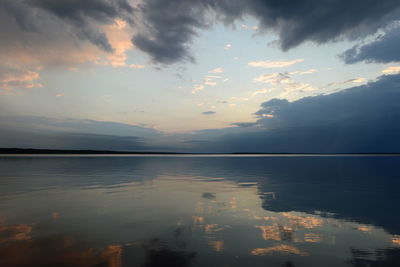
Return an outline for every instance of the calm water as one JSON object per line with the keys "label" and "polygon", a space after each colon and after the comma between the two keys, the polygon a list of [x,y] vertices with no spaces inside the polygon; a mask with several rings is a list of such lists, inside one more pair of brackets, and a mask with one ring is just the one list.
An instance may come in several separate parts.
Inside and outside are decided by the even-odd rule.
{"label": "calm water", "polygon": [[375,266],[400,266],[400,157],[338,157],[121,157],[0,157],[0,266],[107,266],[111,267],[130,266],[194,266],[252,266],[302,266],[306,267]]}

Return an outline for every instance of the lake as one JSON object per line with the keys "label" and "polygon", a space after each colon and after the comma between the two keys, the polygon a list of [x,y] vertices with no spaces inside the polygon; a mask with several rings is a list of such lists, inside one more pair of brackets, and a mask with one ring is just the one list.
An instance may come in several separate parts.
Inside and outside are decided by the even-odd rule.
{"label": "lake", "polygon": [[331,267],[350,266],[400,266],[400,156],[328,156],[282,155],[262,156],[258,155],[170,156],[111,156],[91,155],[60,156],[0,156],[0,266],[10,267],[19,266],[105,266],[109,267],[134,266],[190,266],[225,267],[242,266]]}

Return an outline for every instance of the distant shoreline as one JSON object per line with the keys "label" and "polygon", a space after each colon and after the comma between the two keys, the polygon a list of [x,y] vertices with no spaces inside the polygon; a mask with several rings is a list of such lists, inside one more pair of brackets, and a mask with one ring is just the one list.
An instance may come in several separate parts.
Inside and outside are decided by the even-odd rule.
{"label": "distant shoreline", "polygon": [[333,156],[337,155],[348,156],[380,156],[378,155],[387,156],[400,156],[400,153],[333,153],[288,153],[284,152],[280,153],[249,152],[218,153],[195,153],[173,152],[154,152],[132,151],[124,151],[102,150],[74,150],[52,149],[9,148],[0,148],[0,155],[99,155],[97,156],[106,155],[121,155],[119,156],[128,155],[171,155],[182,156],[186,155],[213,156],[221,155],[234,156],[247,155],[274,156],[297,156],[295,155],[304,156]]}

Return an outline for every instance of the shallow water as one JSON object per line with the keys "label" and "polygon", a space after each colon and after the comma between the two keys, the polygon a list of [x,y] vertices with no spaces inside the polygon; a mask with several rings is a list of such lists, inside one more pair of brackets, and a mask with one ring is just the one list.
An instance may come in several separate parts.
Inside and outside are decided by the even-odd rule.
{"label": "shallow water", "polygon": [[126,157],[120,156],[76,156],[36,156],[0,157],[0,266],[175,266],[308,266],[400,266],[400,156],[365,156],[361,157],[327,156],[266,157],[256,156],[214,157],[178,156],[169,157],[145,156]]}

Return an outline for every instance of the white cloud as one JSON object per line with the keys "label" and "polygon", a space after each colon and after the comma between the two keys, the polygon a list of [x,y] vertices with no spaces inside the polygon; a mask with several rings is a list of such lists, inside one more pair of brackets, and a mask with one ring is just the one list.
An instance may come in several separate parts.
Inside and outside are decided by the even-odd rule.
{"label": "white cloud", "polygon": [[250,26],[245,24],[241,24],[241,27],[246,30],[252,30],[256,31],[260,29],[259,28],[258,26]]}
{"label": "white cloud", "polygon": [[366,79],[361,77],[360,78],[356,78],[345,81],[345,83],[362,83],[366,81]]}
{"label": "white cloud", "polygon": [[276,88],[263,88],[265,89],[261,89],[254,92],[252,94],[253,97],[259,94],[263,94],[268,93],[274,90]]}
{"label": "white cloud", "polygon": [[218,84],[216,82],[209,78],[205,78],[204,83],[206,85],[211,86],[215,86]]}
{"label": "white cloud", "polygon": [[249,62],[248,65],[252,67],[272,68],[282,68],[290,66],[300,62],[302,62],[305,60],[303,59],[296,59],[292,60],[288,60],[272,61],[257,61]]}
{"label": "white cloud", "polygon": [[213,69],[208,72],[210,73],[224,73],[224,69],[220,67]]}
{"label": "white cloud", "polygon": [[[312,84],[304,82],[299,82],[292,79],[290,75],[299,75],[313,73],[317,70],[311,69],[312,70],[278,73],[274,73],[261,75],[257,77],[252,80],[256,83],[265,83],[274,86],[274,88],[268,89],[263,89],[253,92],[252,95],[253,97],[259,94],[267,93],[273,90],[281,90],[281,94],[277,97],[284,98],[289,98],[292,94],[299,93],[305,93],[318,90],[319,88],[312,85]],[[352,79],[352,82],[358,81],[361,79]]]}
{"label": "white cloud", "polygon": [[200,84],[201,85],[195,85],[194,89],[192,90],[192,94],[195,94],[203,90],[204,90],[205,86]]}
{"label": "white cloud", "polygon": [[315,87],[309,83],[304,83],[292,81],[291,82],[283,87],[284,88],[283,92],[279,95],[279,98],[286,98],[291,96],[289,95],[292,95],[296,93],[303,93],[315,91],[319,89],[320,88]]}
{"label": "white cloud", "polygon": [[285,92],[299,91],[303,92],[308,91],[314,91],[319,89],[313,86],[309,83],[293,82],[291,82],[291,83],[285,86]]}
{"label": "white cloud", "polygon": [[391,66],[393,67],[389,67],[383,70],[382,69],[382,73],[387,74],[396,74],[400,73],[400,66]]}
{"label": "white cloud", "polygon": [[267,83],[272,85],[276,85],[284,83],[288,83],[290,80],[290,78],[288,74],[286,73],[274,73],[270,74],[267,74],[261,75],[253,79],[255,80],[252,80],[256,83]]}
{"label": "white cloud", "polygon": [[361,77],[357,78],[350,79],[342,82],[333,82],[328,84],[328,88],[330,86],[342,85],[356,83],[361,83],[366,82],[366,79]]}
{"label": "white cloud", "polygon": [[[311,74],[317,72],[317,70],[315,69],[308,69],[310,70],[302,71],[285,72],[281,73],[273,73],[261,75],[253,79],[253,82],[258,83],[267,83],[273,85],[283,84],[287,83],[291,83],[291,75],[298,75]],[[361,79],[363,78],[359,78],[357,79]]]}
{"label": "white cloud", "polygon": [[224,77],[221,76],[213,75],[207,75],[206,78],[216,79],[220,79]]}
{"label": "white cloud", "polygon": [[145,68],[145,65],[135,64],[131,64],[127,66],[130,68],[139,69],[141,69]]}
{"label": "white cloud", "polygon": [[299,71],[289,72],[290,75],[298,75],[311,74],[316,72],[319,70],[313,69],[308,69],[310,70],[303,71]]}
{"label": "white cloud", "polygon": [[6,70],[3,71],[5,72],[0,74],[0,89],[5,90],[12,90],[18,88],[26,88],[24,89],[38,88],[42,87],[42,83],[40,83],[36,81],[40,79],[40,75],[37,71],[26,70],[12,69],[13,68]]}
{"label": "white cloud", "polygon": [[232,45],[231,44],[227,44],[224,46],[224,50],[228,50],[231,49]]}
{"label": "white cloud", "polygon": [[212,86],[216,86],[217,85],[217,81],[216,83],[215,79],[219,79],[223,78],[222,76],[218,76],[208,75],[207,77],[206,75],[203,81],[204,85]]}

